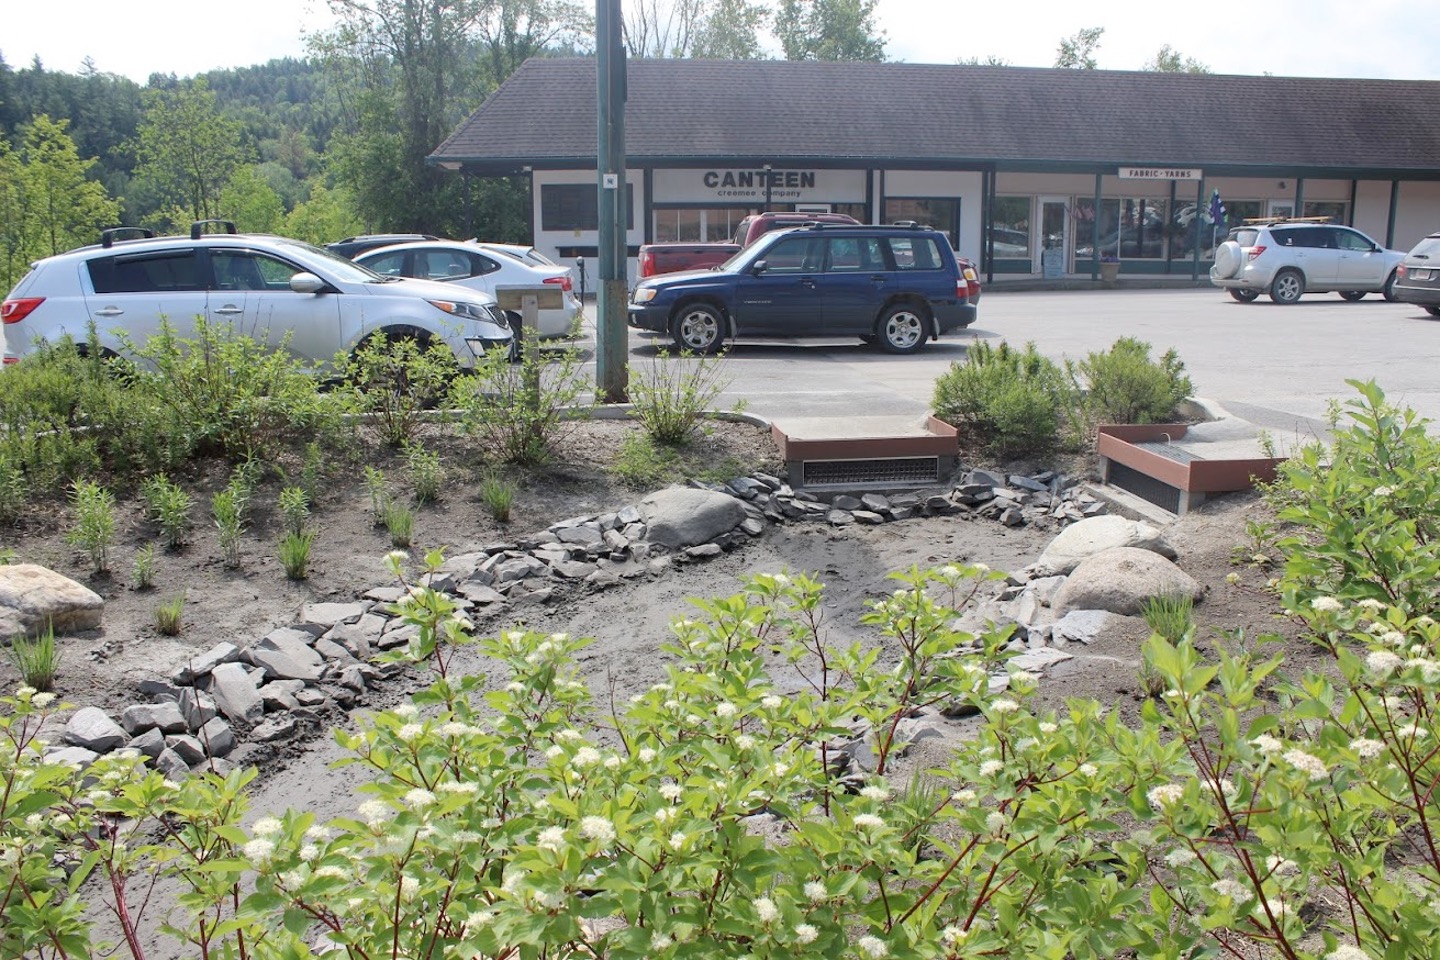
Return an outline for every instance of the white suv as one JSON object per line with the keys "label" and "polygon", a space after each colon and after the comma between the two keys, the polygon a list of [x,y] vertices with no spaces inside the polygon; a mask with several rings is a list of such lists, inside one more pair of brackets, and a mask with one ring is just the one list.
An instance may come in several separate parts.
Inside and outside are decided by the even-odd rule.
{"label": "white suv", "polygon": [[[448,344],[463,368],[486,350],[511,348],[512,332],[490,294],[438,282],[382,277],[351,261],[300,241],[267,235],[235,234],[233,224],[222,221],[226,233],[203,234],[203,223],[193,224],[189,237],[118,239],[135,228],[104,230],[101,243],[37,261],[4,300],[0,313],[0,354],[5,364],[15,363],[42,342],[55,343],[67,334],[82,348],[120,354],[123,348],[122,333],[139,346],[158,332],[164,317],[182,338],[190,336],[196,316],[261,341],[277,344],[289,333],[288,350],[305,363],[322,365],[374,333]],[[92,320],[98,335],[98,344],[87,344]]]}
{"label": "white suv", "polygon": [[1232,230],[1228,240],[1218,247],[1210,274],[1212,283],[1226,289],[1235,300],[1249,303],[1266,292],[1276,304],[1294,304],[1304,293],[1337,292],[1347,301],[1358,301],[1368,293],[1380,292],[1386,300],[1394,300],[1393,286],[1404,252],[1386,249],[1361,232],[1348,226],[1313,220],[1279,220],[1244,224]]}

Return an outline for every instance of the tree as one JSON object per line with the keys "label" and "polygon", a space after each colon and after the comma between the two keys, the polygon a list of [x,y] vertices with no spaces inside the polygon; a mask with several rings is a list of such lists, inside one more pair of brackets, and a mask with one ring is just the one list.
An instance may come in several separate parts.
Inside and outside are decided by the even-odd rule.
{"label": "tree", "polygon": [[146,91],[146,110],[135,141],[137,187],[146,193],[150,206],[147,222],[157,222],[218,218],[221,192],[239,167],[251,159],[251,152],[245,144],[240,125],[219,115],[215,97],[202,78],[189,83]]}
{"label": "tree", "polygon": [[491,0],[488,13],[477,22],[475,38],[484,56],[488,74],[484,79],[488,87],[498,86],[525,60],[540,54],[553,45],[578,42],[581,37],[594,37],[593,15],[588,12],[584,4],[573,0]]}
{"label": "tree", "polygon": [[770,16],[762,6],[743,0],[634,0],[625,16],[625,44],[631,57],[755,59],[764,57],[758,33]]}
{"label": "tree", "polygon": [[1106,29],[1102,27],[1080,29],[1074,34],[1060,41],[1054,66],[1058,68],[1086,69],[1093,70],[1097,68],[1097,62],[1094,55],[1100,44],[1100,39]]}
{"label": "tree", "polygon": [[959,59],[955,62],[959,65],[1008,66],[1012,64],[1007,59],[992,54],[984,57],[975,56]]}
{"label": "tree", "polygon": [[1164,44],[1151,60],[1142,65],[1141,70],[1145,71],[1178,73],[1205,74],[1211,73],[1210,68],[1205,64],[1190,57],[1184,57],[1168,44]]}
{"label": "tree", "polygon": [[363,224],[355,212],[348,192],[342,188],[328,189],[322,183],[312,187],[309,199],[297,204],[284,218],[284,235],[317,244],[324,244],[363,232]]}
{"label": "tree", "polygon": [[222,216],[235,222],[237,229],[243,232],[276,233],[280,231],[284,218],[284,207],[281,198],[265,179],[257,167],[252,165],[239,168],[220,193],[219,206]]}
{"label": "tree", "polygon": [[775,32],[781,43],[785,58],[789,60],[885,61],[885,41],[884,31],[877,31],[873,18],[877,0],[781,0],[775,15]]}

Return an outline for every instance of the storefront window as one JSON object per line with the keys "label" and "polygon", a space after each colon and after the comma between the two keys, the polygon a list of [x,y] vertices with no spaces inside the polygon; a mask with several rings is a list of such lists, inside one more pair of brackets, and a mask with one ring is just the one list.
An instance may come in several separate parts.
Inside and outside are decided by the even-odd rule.
{"label": "storefront window", "polygon": [[655,242],[729,242],[740,220],[754,211],[747,207],[730,208],[657,208],[654,212],[654,232]]}
{"label": "storefront window", "polygon": [[914,221],[922,225],[931,227],[948,235],[952,247],[959,247],[960,199],[922,198],[890,198],[885,199],[883,210],[883,222],[894,223],[901,221]]}
{"label": "storefront window", "polygon": [[[598,191],[595,183],[585,184],[542,184],[540,188],[541,212],[541,229],[548,231],[598,230]],[[623,202],[627,216],[627,229],[633,229],[634,223],[633,187],[627,183]]]}
{"label": "storefront window", "polygon": [[1347,204],[1340,202],[1306,201],[1304,205],[1304,217],[1329,217],[1333,223],[1346,223],[1346,214]]}
{"label": "storefront window", "polygon": [[1002,196],[995,199],[992,221],[993,256],[997,259],[1030,258],[1032,249],[1031,222],[1032,198],[1016,196]]}

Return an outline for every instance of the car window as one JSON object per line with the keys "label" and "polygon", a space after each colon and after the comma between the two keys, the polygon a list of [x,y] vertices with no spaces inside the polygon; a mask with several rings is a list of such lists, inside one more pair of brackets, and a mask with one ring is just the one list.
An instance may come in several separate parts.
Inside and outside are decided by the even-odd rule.
{"label": "car window", "polygon": [[768,273],[798,273],[818,271],[821,261],[821,241],[808,236],[786,237],[769,247],[764,256]]}
{"label": "car window", "polygon": [[828,270],[832,272],[852,272],[885,270],[885,261],[879,240],[875,238],[831,238],[827,240],[828,250]]}
{"label": "car window", "polygon": [[363,265],[383,276],[404,276],[405,252],[401,251],[376,256],[366,259]]}
{"label": "car window", "polygon": [[1255,245],[1259,236],[1259,231],[1255,229],[1238,229],[1232,234],[1232,238],[1243,247],[1251,247]]}
{"label": "car window", "polygon": [[415,275],[422,279],[443,280],[453,280],[471,276],[471,264],[468,256],[461,251],[441,250],[415,251]]}
{"label": "car window", "polygon": [[1440,236],[1431,236],[1422,240],[1409,252],[1408,256],[1417,259],[1440,259]]}
{"label": "car window", "polygon": [[210,255],[216,290],[254,290],[287,289],[292,276],[301,271],[293,265],[270,256],[247,250],[212,249]]}
{"label": "car window", "polygon": [[501,264],[495,260],[481,255],[474,255],[473,275],[487,275],[495,272],[501,269]]}
{"label": "car window", "polygon": [[894,259],[896,270],[931,270],[939,268],[944,262],[941,258],[933,238],[927,237],[898,236],[887,238]]}
{"label": "car window", "polygon": [[1371,252],[1375,245],[1367,238],[1353,231],[1345,230],[1335,231],[1339,249],[1350,251]]}
{"label": "car window", "polygon": [[95,292],[102,293],[203,291],[206,287],[199,270],[197,252],[192,249],[140,254],[125,254],[91,260],[87,265]]}

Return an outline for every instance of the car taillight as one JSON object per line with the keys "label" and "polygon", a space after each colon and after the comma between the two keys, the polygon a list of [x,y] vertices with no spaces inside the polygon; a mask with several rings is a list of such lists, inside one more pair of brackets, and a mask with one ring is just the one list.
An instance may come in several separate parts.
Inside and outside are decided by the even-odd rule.
{"label": "car taillight", "polygon": [[572,288],[572,283],[571,278],[567,275],[544,278],[543,284],[559,284],[563,292],[570,292]]}
{"label": "car taillight", "polygon": [[1259,245],[1249,249],[1248,254],[1248,259],[1253,260],[1259,257],[1267,248],[1263,245]]}
{"label": "car taillight", "polygon": [[1407,268],[1402,264],[1396,267],[1397,279],[1404,279],[1407,274]]}
{"label": "car taillight", "polygon": [[639,276],[643,278],[649,277],[655,274],[655,260],[653,252],[649,251],[641,252],[639,259]]}
{"label": "car taillight", "polygon": [[0,308],[0,320],[7,324],[20,322],[42,303],[45,298],[41,297],[33,298],[20,298],[5,300]]}

